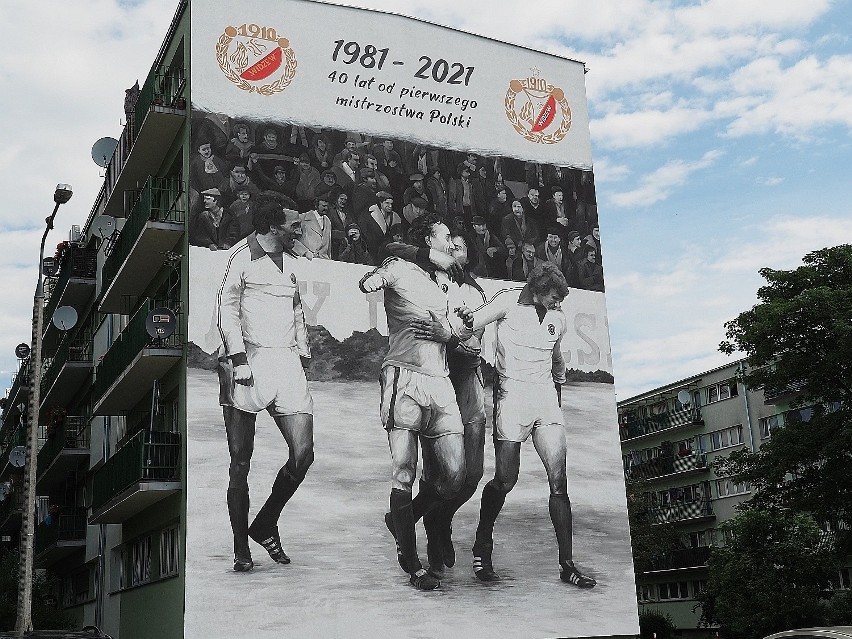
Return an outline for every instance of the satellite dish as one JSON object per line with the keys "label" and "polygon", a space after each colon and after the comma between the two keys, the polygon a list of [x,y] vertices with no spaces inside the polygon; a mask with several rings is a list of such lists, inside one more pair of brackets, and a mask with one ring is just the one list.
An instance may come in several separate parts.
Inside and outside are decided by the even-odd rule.
{"label": "satellite dish", "polygon": [[90,228],[101,236],[102,239],[112,236],[116,230],[116,222],[115,218],[107,215],[98,215],[92,222]]}
{"label": "satellite dish", "polygon": [[100,139],[93,145],[91,154],[94,162],[100,167],[105,168],[109,163],[118,145],[118,141],[116,139],[109,137],[105,137]]}
{"label": "satellite dish", "polygon": [[63,331],[68,331],[76,325],[78,318],[78,313],[72,306],[62,306],[57,308],[53,315],[52,322],[55,327]]}
{"label": "satellite dish", "polygon": [[15,446],[9,453],[9,462],[13,467],[17,468],[21,468],[25,465],[26,461],[26,448],[23,446]]}
{"label": "satellite dish", "polygon": [[146,319],[146,330],[152,338],[163,339],[170,337],[176,331],[177,325],[177,318],[175,313],[170,309],[166,307],[158,307],[149,312]]}
{"label": "satellite dish", "polygon": [[689,404],[691,400],[691,397],[688,391],[684,390],[678,391],[677,397],[678,401],[683,405]]}
{"label": "satellite dish", "polygon": [[30,346],[25,343],[20,343],[22,344],[17,345],[15,349],[15,354],[18,359],[25,359],[29,356],[30,352]]}

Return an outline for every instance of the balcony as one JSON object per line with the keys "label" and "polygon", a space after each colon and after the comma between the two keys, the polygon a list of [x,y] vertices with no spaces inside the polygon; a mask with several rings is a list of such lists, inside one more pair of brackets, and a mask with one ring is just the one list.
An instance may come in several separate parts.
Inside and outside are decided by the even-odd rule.
{"label": "balcony", "polygon": [[72,306],[82,315],[83,311],[94,291],[96,283],[97,251],[70,244],[63,253],[58,273],[51,288],[51,292],[46,304],[44,315],[43,352],[52,353],[58,344],[63,332],[52,324],[52,318],[56,309],[61,306]]}
{"label": "balcony", "polygon": [[151,505],[181,490],[180,466],[181,452],[181,441],[179,433],[146,430],[136,434],[96,471],[93,478],[92,503],[92,515],[88,523],[119,523],[140,512]]}
{"label": "balcony", "polygon": [[647,565],[638,567],[639,572],[647,573],[677,570],[696,569],[706,567],[711,551],[711,547],[697,547],[695,548],[689,548],[675,549],[665,554],[664,556],[650,562]]}
{"label": "balcony", "polygon": [[40,494],[48,494],[72,472],[77,470],[89,461],[89,418],[80,416],[66,416],[61,426],[52,432],[48,428],[48,434],[45,442],[38,454],[37,463],[37,489]]}
{"label": "balcony", "polygon": [[7,422],[12,419],[16,420],[21,415],[17,405],[22,402],[26,402],[28,398],[29,382],[29,359],[22,361],[17,372],[11,379],[11,384],[6,397],[6,403],[2,413],[2,424],[0,424],[0,431],[2,431]]}
{"label": "balcony", "polygon": [[13,533],[20,530],[24,503],[24,492],[22,487],[13,484],[11,490],[0,503],[0,533],[6,534]]}
{"label": "balcony", "polygon": [[665,505],[658,505],[649,510],[653,523],[657,524],[689,521],[691,522],[702,521],[715,518],[713,511],[711,502],[707,499],[700,499],[688,502],[682,502]]}
{"label": "balcony", "polygon": [[186,193],[182,182],[172,178],[150,177],[135,202],[124,226],[114,241],[102,271],[100,311],[111,313],[127,313],[122,306],[128,297],[139,297],[166,260],[165,252],[174,248],[183,234],[186,208]]}
{"label": "balcony", "polygon": [[36,568],[45,568],[68,556],[85,548],[86,542],[86,509],[78,507],[67,507],[61,509],[59,513],[53,516],[53,520],[50,524],[40,523],[36,526],[34,549],[34,560]]}
{"label": "balcony", "polygon": [[648,461],[633,465],[626,471],[625,475],[628,480],[648,480],[688,473],[695,471],[708,470],[706,454],[702,453],[690,453],[685,455],[675,455],[661,456]]}
{"label": "balcony", "polygon": [[774,405],[786,403],[795,398],[801,393],[805,386],[804,382],[794,382],[782,387],[764,387],[764,403],[768,405]]}
{"label": "balcony", "polygon": [[92,343],[90,339],[82,339],[68,340],[60,347],[52,361],[43,374],[41,385],[41,410],[53,406],[65,406],[76,397],[81,386],[90,377],[93,365],[92,358]]}
{"label": "balcony", "polygon": [[679,410],[662,413],[629,422],[619,428],[620,439],[622,442],[640,438],[660,432],[668,431],[687,426],[703,424],[700,408],[685,408]]}
{"label": "balcony", "polygon": [[179,313],[180,304],[176,301],[147,300],[142,304],[110,347],[96,369],[93,387],[94,415],[117,415],[132,408],[151,390],[154,380],[161,378],[182,356],[183,338],[179,330],[167,339],[151,338],[146,330],[145,323],[149,311],[157,307],[168,307]]}
{"label": "balcony", "polygon": [[126,213],[124,195],[126,191],[137,190],[147,177],[158,171],[179,130],[186,120],[187,113],[184,92],[186,85],[183,68],[175,68],[165,72],[151,72],[145,82],[137,101],[134,114],[126,125],[112,158],[106,168],[105,185],[105,204],[103,213],[115,217],[124,217]]}

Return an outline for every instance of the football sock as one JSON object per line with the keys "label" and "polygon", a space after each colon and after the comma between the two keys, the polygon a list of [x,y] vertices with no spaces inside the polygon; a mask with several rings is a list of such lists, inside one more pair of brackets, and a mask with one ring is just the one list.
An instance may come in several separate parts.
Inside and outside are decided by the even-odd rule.
{"label": "football sock", "polygon": [[254,524],[265,527],[276,526],[279,518],[283,509],[286,504],[296,491],[301,483],[303,478],[297,478],[290,471],[286,464],[279,471],[273,484],[271,494],[255,517]]}
{"label": "football sock", "polygon": [[494,525],[496,520],[505,501],[506,494],[499,491],[494,485],[493,480],[485,485],[482,492],[479,523],[477,527],[476,536],[476,542],[490,543],[492,539]]}
{"label": "football sock", "polygon": [[392,489],[390,496],[390,510],[395,530],[397,543],[404,557],[409,570],[412,574],[423,568],[417,553],[414,513],[413,513],[411,493],[400,489]]}
{"label": "football sock", "polygon": [[570,500],[568,495],[557,495],[551,494],[549,500],[549,512],[556,535],[559,551],[559,562],[570,561],[572,558],[572,516]]}

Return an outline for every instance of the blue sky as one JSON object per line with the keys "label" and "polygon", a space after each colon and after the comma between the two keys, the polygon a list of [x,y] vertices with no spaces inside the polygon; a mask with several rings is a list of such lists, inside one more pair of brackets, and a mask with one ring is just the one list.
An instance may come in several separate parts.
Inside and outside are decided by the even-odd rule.
{"label": "blue sky", "polygon": [[[590,71],[586,76],[617,394],[620,399],[673,380],[720,365],[729,359],[717,351],[727,321],[755,303],[759,267],[793,268],[807,251],[851,241],[852,159],[852,5],[847,1],[710,0],[702,2],[539,0],[533,3],[499,0],[371,0],[349,4],[400,12],[457,28],[585,61]],[[144,80],[176,7],[172,0],[81,0],[77,2],[5,0],[0,7],[0,20],[7,28],[0,66],[0,186],[4,199],[0,212],[0,265],[5,321],[0,324],[0,386],[5,386],[16,368],[14,345],[28,341],[39,240],[57,182],[73,184],[75,195],[63,208],[47,247],[66,238],[71,224],[84,224],[103,180],[88,154],[95,139],[120,136],[125,88]]]}

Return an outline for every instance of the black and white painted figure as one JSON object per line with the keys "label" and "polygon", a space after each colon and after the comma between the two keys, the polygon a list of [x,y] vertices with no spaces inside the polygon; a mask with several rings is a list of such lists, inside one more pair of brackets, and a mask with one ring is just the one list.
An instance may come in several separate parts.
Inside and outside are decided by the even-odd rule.
{"label": "black and white painted figure", "polygon": [[561,350],[561,342],[568,329],[568,322],[560,305],[570,290],[559,268],[550,263],[542,263],[532,270],[524,288],[501,291],[484,306],[473,312],[463,308],[460,312],[471,327],[461,333],[462,337],[491,323],[496,323],[495,343],[497,380],[495,389],[494,425],[495,477],[483,487],[479,522],[473,549],[473,565],[476,578],[487,582],[501,580],[492,565],[493,529],[506,497],[516,484],[519,472],[521,444],[532,435],[534,445],[546,471],[550,490],[549,509],[558,544],[561,580],[583,588],[593,588],[597,581],[578,570],[573,562],[571,505],[567,491],[566,459],[567,451],[561,403],[561,387],[565,380],[565,362]]}
{"label": "black and white painted figure", "polygon": [[[275,199],[261,196],[253,205],[253,220],[255,231],[232,249],[217,297],[217,324],[222,342],[219,359],[220,401],[222,407],[230,457],[227,503],[234,540],[234,570],[242,573],[254,567],[248,541],[249,537],[264,547],[274,561],[285,564],[291,562],[281,546],[277,522],[285,505],[297,490],[313,461],[313,402],[303,369],[310,355],[306,325],[295,274],[300,261],[291,251],[301,234],[300,217],[297,211],[285,208]],[[248,476],[254,446],[256,415],[265,410],[270,414],[289,448],[289,457],[276,476],[269,496],[250,526]]]}
{"label": "black and white painted figure", "polygon": [[[387,432],[393,467],[392,487],[386,524],[395,537],[400,565],[410,576],[410,582],[420,590],[432,590],[440,586],[440,580],[423,568],[417,553],[415,529],[416,520],[459,492],[464,481],[465,467],[462,420],[449,374],[446,351],[458,345],[459,341],[449,327],[447,290],[452,282],[443,271],[436,269],[425,270],[416,264],[392,256],[361,280],[360,287],[364,293],[384,290],[384,304],[388,322],[389,346],[381,371],[381,418]],[[435,215],[424,215],[416,220],[409,233],[409,240],[422,249],[451,254],[450,231]],[[418,440],[422,443],[425,453],[434,463],[428,482],[422,482],[418,496],[412,500],[412,490],[418,463]],[[419,321],[431,322],[438,321],[443,330],[443,339],[425,339],[419,335]]]}

